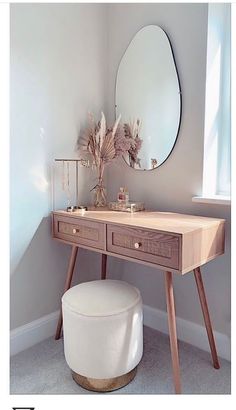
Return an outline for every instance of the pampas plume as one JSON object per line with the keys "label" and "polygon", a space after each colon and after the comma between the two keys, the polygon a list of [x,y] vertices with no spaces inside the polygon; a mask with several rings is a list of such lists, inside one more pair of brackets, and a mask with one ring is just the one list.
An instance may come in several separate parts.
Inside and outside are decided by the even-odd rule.
{"label": "pampas plume", "polygon": [[124,134],[119,125],[121,116],[117,118],[112,128],[107,128],[105,116],[103,112],[101,114],[101,120],[97,123],[95,123],[93,115],[89,112],[89,125],[85,132],[79,140],[79,144],[86,148],[88,152],[92,155],[94,164],[99,167],[103,161],[104,164],[111,162],[115,158],[127,152],[131,145],[131,140],[125,138]]}

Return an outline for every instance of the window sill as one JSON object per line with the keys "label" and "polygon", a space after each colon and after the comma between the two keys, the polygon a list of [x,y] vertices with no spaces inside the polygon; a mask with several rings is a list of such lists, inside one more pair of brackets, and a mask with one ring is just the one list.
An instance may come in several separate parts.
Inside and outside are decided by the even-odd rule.
{"label": "window sill", "polygon": [[223,205],[230,206],[231,204],[231,200],[230,196],[216,195],[214,196],[209,197],[205,196],[196,196],[192,198],[192,202],[196,202],[200,203],[211,204]]}

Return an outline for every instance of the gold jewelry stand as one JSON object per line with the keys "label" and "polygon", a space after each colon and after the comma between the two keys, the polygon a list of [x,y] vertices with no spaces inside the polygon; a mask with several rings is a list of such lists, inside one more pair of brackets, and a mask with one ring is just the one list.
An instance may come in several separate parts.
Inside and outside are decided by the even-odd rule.
{"label": "gold jewelry stand", "polygon": [[[86,210],[87,208],[87,207],[79,205],[78,202],[79,201],[78,196],[78,169],[79,161],[83,167],[89,167],[89,160],[81,159],[77,159],[59,158],[61,159],[56,158],[55,161],[56,162],[61,162],[66,163],[75,162],[75,173],[76,181],[75,179],[76,191],[76,205],[71,206],[67,206],[67,212],[73,212],[79,209],[83,209]],[[69,172],[68,174],[68,187],[69,185]]]}

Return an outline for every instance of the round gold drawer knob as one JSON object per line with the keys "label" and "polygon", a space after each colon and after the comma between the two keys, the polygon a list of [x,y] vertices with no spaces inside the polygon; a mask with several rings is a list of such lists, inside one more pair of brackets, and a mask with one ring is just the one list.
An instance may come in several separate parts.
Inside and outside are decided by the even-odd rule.
{"label": "round gold drawer knob", "polygon": [[73,228],[72,232],[74,233],[72,234],[77,234],[75,233],[79,232],[79,229]]}
{"label": "round gold drawer knob", "polygon": [[136,249],[140,248],[142,244],[140,242],[136,242],[134,245],[135,249]]}

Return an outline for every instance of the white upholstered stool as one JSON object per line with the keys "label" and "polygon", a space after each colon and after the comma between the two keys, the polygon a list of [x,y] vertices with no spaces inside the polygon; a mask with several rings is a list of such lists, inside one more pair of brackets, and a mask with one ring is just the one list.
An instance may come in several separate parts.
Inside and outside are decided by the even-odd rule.
{"label": "white upholstered stool", "polygon": [[90,390],[101,391],[110,391],[122,387],[130,382],[135,375],[137,366],[141,359],[143,351],[143,325],[142,302],[139,290],[133,286],[123,281],[106,279],[82,283],[69,289],[62,297],[63,325],[65,358],[72,371],[73,378],[77,383]]}

